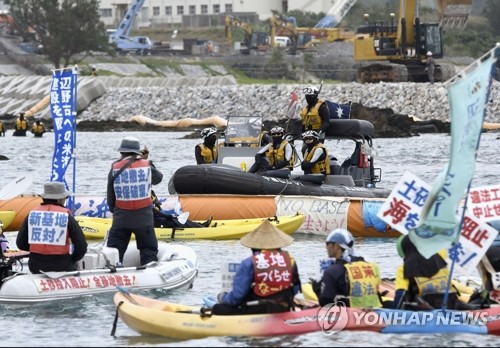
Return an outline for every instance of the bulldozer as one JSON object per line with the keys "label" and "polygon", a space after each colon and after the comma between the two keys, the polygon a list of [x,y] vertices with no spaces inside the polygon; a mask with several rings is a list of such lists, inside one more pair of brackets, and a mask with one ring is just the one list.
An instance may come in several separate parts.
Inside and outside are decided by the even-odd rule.
{"label": "bulldozer", "polygon": [[[449,27],[462,28],[466,26],[472,6],[472,0],[435,0],[439,17],[437,22],[422,23],[419,16],[418,0],[399,0],[399,16],[395,24],[395,14],[391,13],[389,22],[368,22],[369,15],[365,15],[368,25],[358,28],[354,40],[354,57],[357,64],[357,81],[361,83],[392,82],[429,82],[429,77],[426,71],[426,55],[430,51],[435,59],[443,58],[443,27]],[[455,75],[455,69],[453,65],[436,62],[434,77],[435,82],[444,82]]]}

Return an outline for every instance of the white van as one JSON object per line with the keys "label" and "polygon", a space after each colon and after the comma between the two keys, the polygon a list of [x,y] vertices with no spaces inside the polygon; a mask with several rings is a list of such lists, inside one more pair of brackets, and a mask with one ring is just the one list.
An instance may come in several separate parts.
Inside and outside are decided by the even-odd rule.
{"label": "white van", "polygon": [[289,37],[285,36],[277,36],[275,37],[274,46],[277,47],[286,47],[289,45],[290,39]]}

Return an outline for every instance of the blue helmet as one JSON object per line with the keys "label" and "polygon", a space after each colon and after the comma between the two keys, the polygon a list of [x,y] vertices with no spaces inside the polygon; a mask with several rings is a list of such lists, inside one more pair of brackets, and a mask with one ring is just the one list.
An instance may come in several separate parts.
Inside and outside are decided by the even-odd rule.
{"label": "blue helmet", "polygon": [[326,243],[335,243],[339,244],[342,249],[347,250],[352,250],[352,249],[354,245],[354,239],[352,235],[348,230],[342,228],[338,228],[329,233],[326,239]]}

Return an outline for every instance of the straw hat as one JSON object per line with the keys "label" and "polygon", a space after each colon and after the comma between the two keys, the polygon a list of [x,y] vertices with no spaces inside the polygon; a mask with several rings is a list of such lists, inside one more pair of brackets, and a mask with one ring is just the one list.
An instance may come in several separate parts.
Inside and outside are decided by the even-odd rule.
{"label": "straw hat", "polygon": [[240,239],[240,243],[244,246],[248,247],[252,249],[277,249],[282,248],[289,245],[293,242],[293,238],[288,235],[277,228],[268,220],[266,219],[253,231]]}
{"label": "straw hat", "polygon": [[43,199],[64,199],[70,196],[73,196],[73,194],[65,189],[65,185],[61,182],[49,182],[44,185],[44,191],[42,195],[41,195]]}

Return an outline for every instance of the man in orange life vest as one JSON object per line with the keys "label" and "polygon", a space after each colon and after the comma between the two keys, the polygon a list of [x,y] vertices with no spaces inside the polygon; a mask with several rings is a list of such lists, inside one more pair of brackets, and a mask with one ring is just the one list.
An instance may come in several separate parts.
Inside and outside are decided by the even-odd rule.
{"label": "man in orange life vest", "polygon": [[219,293],[218,298],[218,303],[213,306],[212,313],[220,315],[271,313],[290,311],[293,307],[293,298],[299,292],[301,285],[297,266],[291,254],[281,248],[290,245],[294,239],[274,226],[267,219],[252,232],[241,238],[241,244],[252,249],[252,255],[241,262],[235,275],[232,290],[228,293]]}
{"label": "man in orange life vest", "polygon": [[163,180],[163,175],[148,159],[144,159],[141,152],[139,140],[133,137],[128,137],[123,139],[118,150],[122,156],[113,163],[108,175],[107,194],[107,202],[110,210],[113,214],[112,226],[109,231],[107,246],[117,248],[119,252],[119,266],[123,264],[123,259],[133,232],[136,238],[137,247],[140,252],[141,266],[157,260],[158,244],[154,229],[151,193],[153,185],[159,184]]}
{"label": "man in orange life vest", "polygon": [[16,243],[20,250],[30,251],[28,264],[31,273],[40,273],[40,271],[55,271],[59,272],[76,270],[76,263],[83,258],[87,250],[87,242],[80,226],[68,209],[64,207],[65,201],[72,193],[66,190],[63,182],[49,182],[44,185],[43,201],[40,206],[34,207],[23,222],[18,233]]}

